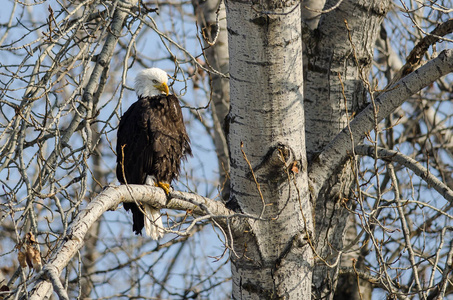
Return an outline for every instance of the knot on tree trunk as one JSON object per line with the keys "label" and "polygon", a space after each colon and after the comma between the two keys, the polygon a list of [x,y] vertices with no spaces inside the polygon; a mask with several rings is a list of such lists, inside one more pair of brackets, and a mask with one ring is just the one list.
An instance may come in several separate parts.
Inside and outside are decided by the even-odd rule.
{"label": "knot on tree trunk", "polygon": [[266,180],[274,182],[280,182],[288,179],[288,173],[298,173],[300,168],[300,161],[296,160],[294,152],[289,146],[282,143],[278,143],[275,147],[271,147],[260,164],[253,169],[248,176],[252,179],[254,174],[259,181]]}

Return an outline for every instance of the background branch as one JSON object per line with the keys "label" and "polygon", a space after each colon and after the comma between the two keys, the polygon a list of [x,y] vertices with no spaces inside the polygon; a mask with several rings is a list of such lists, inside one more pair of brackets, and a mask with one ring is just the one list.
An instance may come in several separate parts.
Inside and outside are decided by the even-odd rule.
{"label": "background branch", "polygon": [[[352,151],[355,146],[362,142],[365,137],[374,129],[375,125],[374,111],[372,105],[368,105],[350,124],[337,135],[312,162],[309,168],[309,176],[312,182],[315,196],[325,182],[334,171],[338,167],[343,164],[349,155],[353,155]],[[390,87],[376,98],[375,103],[377,111],[377,121],[379,122],[388,116],[407,100],[411,96],[440,78],[453,71],[453,50],[444,50],[438,57],[426,63],[426,64],[402,79]]]}
{"label": "background branch", "polygon": [[420,163],[413,159],[397,151],[386,149],[378,147],[376,150],[376,147],[369,145],[359,145],[354,148],[355,154],[362,155],[367,155],[372,157],[381,159],[385,161],[389,161],[396,162],[406,167],[414,172],[418,176],[424,180],[437,191],[438,191],[440,195],[453,204],[453,191],[445,184],[434,176],[427,168],[423,167]]}

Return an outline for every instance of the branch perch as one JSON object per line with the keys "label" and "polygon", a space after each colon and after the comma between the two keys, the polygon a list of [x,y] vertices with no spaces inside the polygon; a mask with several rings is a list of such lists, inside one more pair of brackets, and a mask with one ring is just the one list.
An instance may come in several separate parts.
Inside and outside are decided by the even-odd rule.
{"label": "branch perch", "polygon": [[[101,193],[92,200],[77,216],[68,230],[66,237],[62,243],[43,267],[44,270],[52,270],[55,275],[60,275],[63,270],[77,252],[84,244],[84,239],[89,229],[101,216],[104,212],[115,208],[122,202],[133,202],[137,201],[149,204],[155,207],[182,210],[190,210],[195,214],[201,216],[210,216],[214,218],[221,217],[227,218],[231,217],[235,214],[226,208],[221,201],[217,201],[194,194],[181,192],[172,192],[168,199],[163,190],[157,187],[145,185],[122,185],[118,186],[109,186]],[[52,283],[41,276],[30,293],[30,299],[35,300],[42,299],[42,295],[47,295],[52,287]],[[216,220],[222,225],[226,224],[226,220]],[[183,200],[185,199],[191,199],[191,201]]]}

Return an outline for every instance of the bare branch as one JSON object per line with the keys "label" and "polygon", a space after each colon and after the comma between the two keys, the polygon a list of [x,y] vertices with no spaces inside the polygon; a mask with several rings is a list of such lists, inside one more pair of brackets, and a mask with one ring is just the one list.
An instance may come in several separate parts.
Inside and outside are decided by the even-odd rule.
{"label": "bare branch", "polygon": [[[351,153],[352,146],[351,139],[351,134],[354,141],[354,145],[358,145],[375,126],[373,106],[369,105],[350,123],[350,130],[346,128],[332,140],[316,158],[309,167],[309,175],[313,184],[315,196],[319,190],[335,169],[343,163]],[[453,71],[453,50],[445,50],[437,57],[393,85],[383,93],[374,101],[378,111],[377,119],[379,122],[389,115],[411,96],[441,77]]]}
{"label": "bare branch", "polygon": [[[396,162],[406,167],[411,170],[417,175],[424,180],[437,191],[439,192],[439,194],[451,203],[453,203],[453,191],[448,186],[438,179],[430,172],[417,161],[397,151],[380,148],[378,146],[377,151],[378,158],[382,159],[385,161],[391,161]],[[364,145],[360,145],[355,147],[355,153],[359,155],[367,155],[375,158],[375,152],[376,148],[374,146]]]}
{"label": "bare branch", "polygon": [[[193,211],[196,215],[215,217],[231,217],[234,213],[227,209],[222,202],[212,200],[198,195],[180,192],[172,192],[168,200],[165,193],[161,188],[145,185],[123,185],[119,186],[110,186],[92,200],[85,209],[80,212],[70,227],[63,242],[53,254],[49,261],[43,268],[47,270],[54,270],[59,275],[68,264],[77,251],[83,247],[85,235],[89,229],[101,216],[106,211],[116,207],[122,202],[134,202],[136,201],[148,203],[154,207]],[[39,295],[47,294],[49,290],[52,286],[50,282],[42,278],[36,284],[30,293],[31,299],[38,299]],[[194,199],[200,204],[196,205],[188,201],[181,200],[181,198]],[[172,198],[176,196],[180,198]]]}

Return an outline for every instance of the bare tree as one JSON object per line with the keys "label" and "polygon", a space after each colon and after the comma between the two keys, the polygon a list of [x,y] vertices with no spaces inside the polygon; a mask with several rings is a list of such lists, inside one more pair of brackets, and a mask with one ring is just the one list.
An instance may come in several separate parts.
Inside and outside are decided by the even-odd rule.
{"label": "bare tree", "polygon": [[[60,299],[84,298],[273,299],[348,299],[395,298],[442,299],[451,293],[452,237],[452,77],[453,65],[451,3],[447,1],[392,1],[363,0],[246,2],[242,1],[142,2],[129,1],[21,2],[11,0],[5,7],[12,15],[0,20],[1,85],[0,98],[1,264],[0,297],[42,299],[56,293]],[[185,165],[182,177],[168,197],[160,188],[136,185],[118,185],[114,176],[116,131],[121,114],[135,99],[131,84],[136,71],[151,66],[163,67],[170,74],[174,92],[181,99],[195,154]],[[166,237],[158,242],[132,234],[129,217],[121,207],[121,203],[142,201],[163,209]]]}

